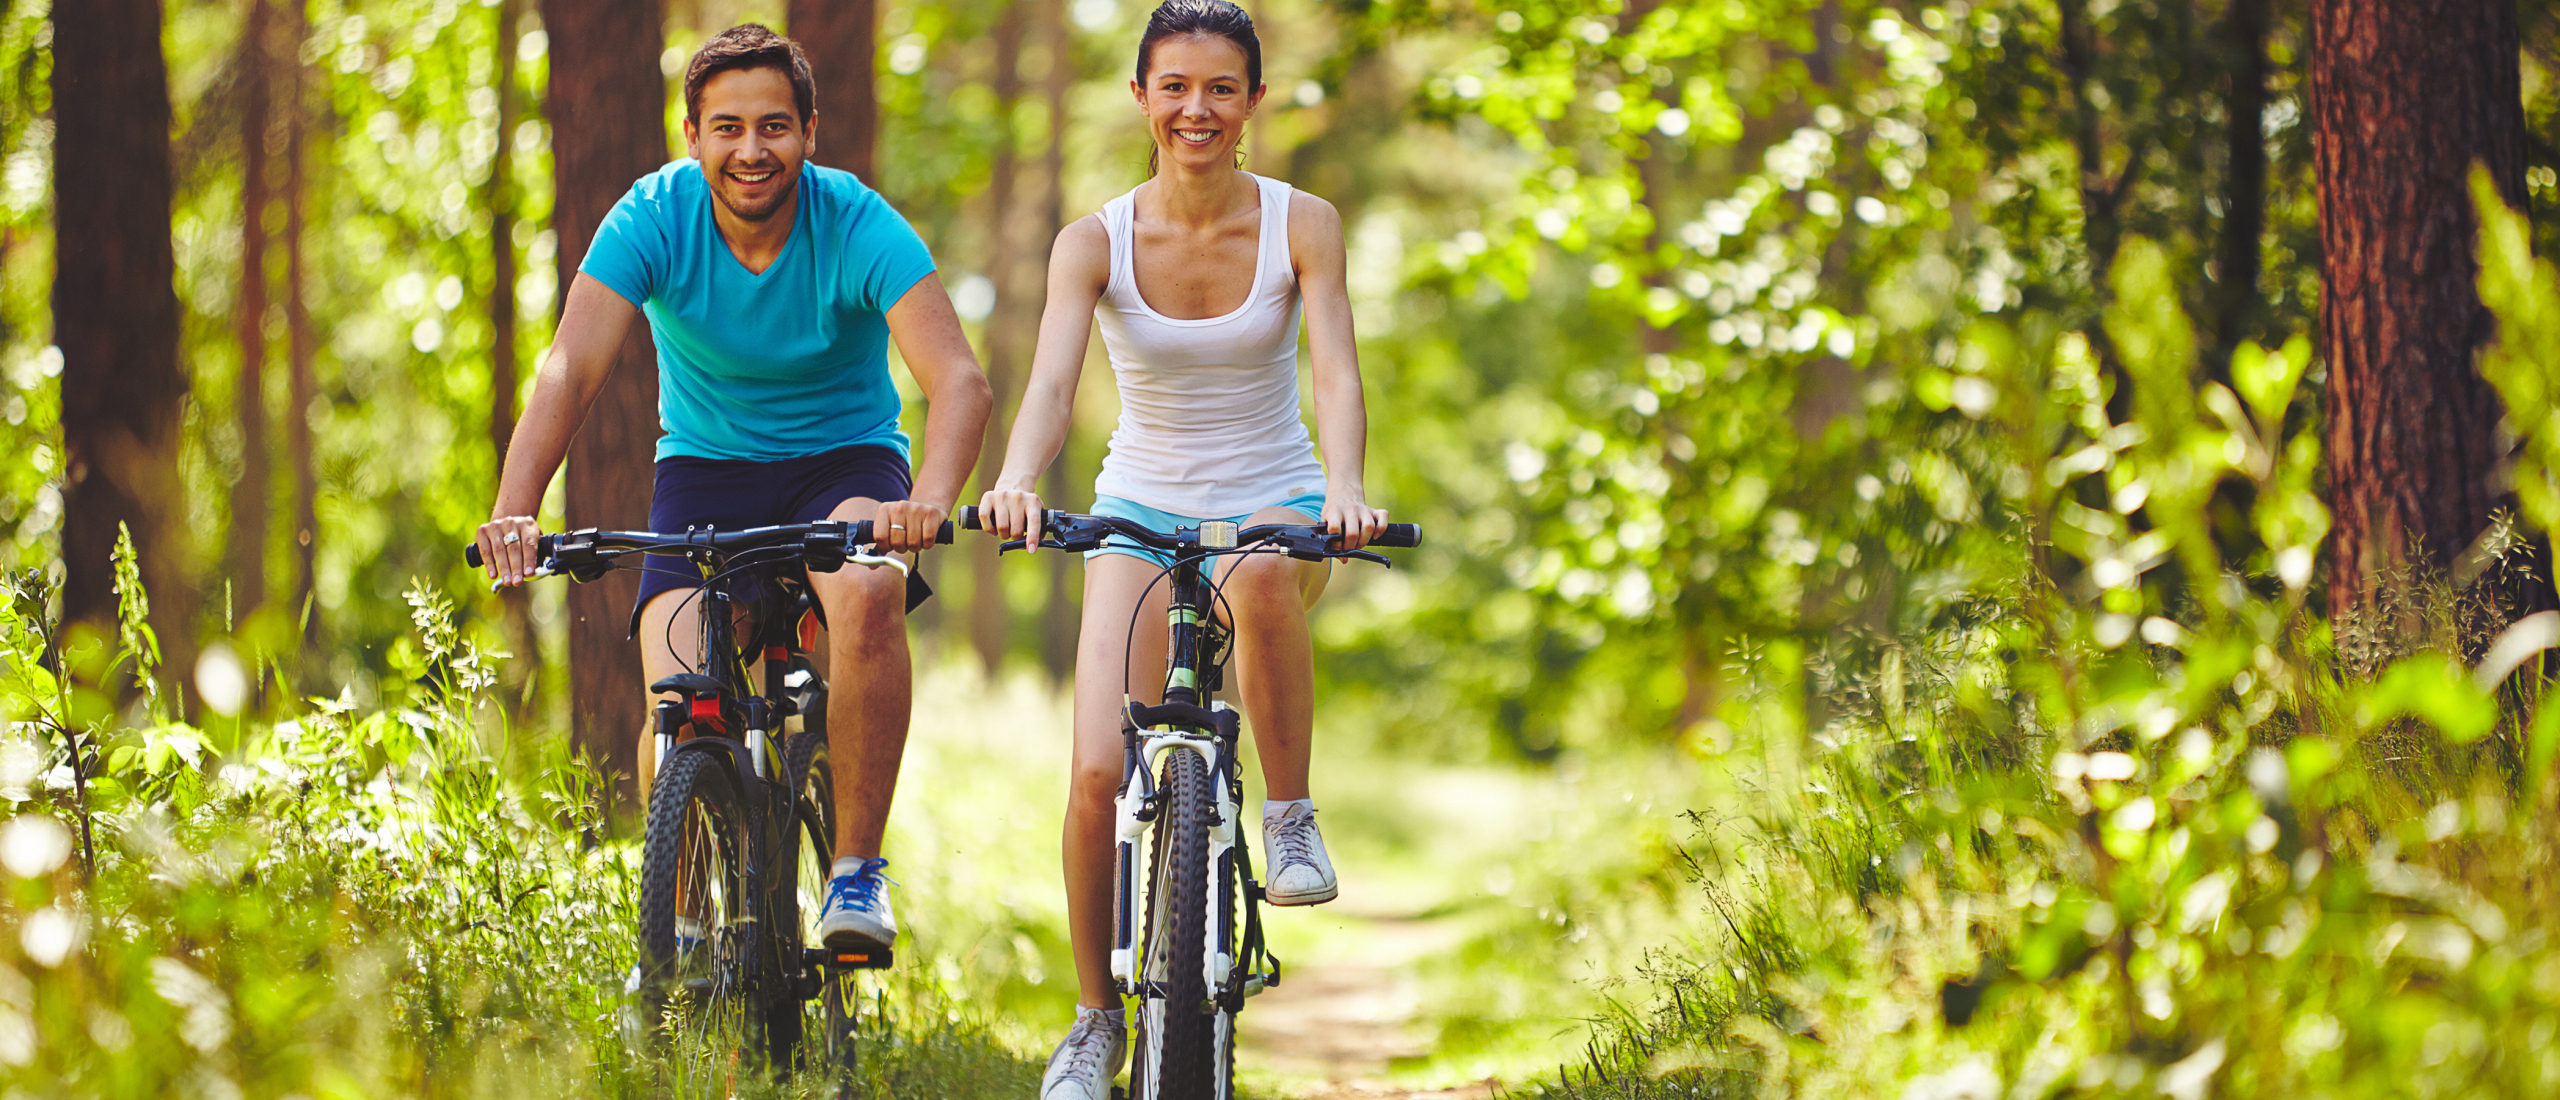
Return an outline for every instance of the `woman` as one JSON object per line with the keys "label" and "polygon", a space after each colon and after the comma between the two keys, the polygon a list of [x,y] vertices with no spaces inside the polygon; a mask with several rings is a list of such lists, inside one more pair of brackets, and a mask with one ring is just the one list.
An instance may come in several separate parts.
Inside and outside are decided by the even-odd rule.
{"label": "woman", "polygon": [[[1064,441],[1092,321],[1099,320],[1124,407],[1096,486],[1094,511],[1168,530],[1220,518],[1249,524],[1321,522],[1353,549],[1372,541],[1387,521],[1363,491],[1365,413],[1346,284],[1340,215],[1325,201],[1238,169],[1237,148],[1263,92],[1260,48],[1249,16],[1227,0],[1170,0],[1154,11],[1141,42],[1131,88],[1154,143],[1152,179],[1060,232],[1050,263],[1048,295],[1033,367],[1000,474],[980,507],[999,536],[1024,537],[1044,505],[1033,487]],[[1165,659],[1163,563],[1143,548],[1113,545],[1089,554],[1075,693],[1075,751],[1062,851],[1081,998],[1077,1021],[1048,1064],[1043,1100],[1103,1100],[1125,1054],[1125,1019],[1108,970],[1113,800],[1124,758],[1119,725],[1123,684],[1153,700]],[[1313,670],[1306,611],[1326,584],[1326,565],[1261,555],[1224,559],[1223,588],[1235,625],[1233,663],[1267,787],[1264,820],[1272,904],[1317,905],[1337,894],[1307,792]],[[1302,302],[1323,464],[1299,417],[1296,360]]]}

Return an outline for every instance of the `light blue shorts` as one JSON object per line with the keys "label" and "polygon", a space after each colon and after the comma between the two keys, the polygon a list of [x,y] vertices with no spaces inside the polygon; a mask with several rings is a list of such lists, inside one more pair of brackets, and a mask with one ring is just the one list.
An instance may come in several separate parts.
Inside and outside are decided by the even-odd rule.
{"label": "light blue shorts", "polygon": [[[1178,515],[1111,495],[1098,495],[1089,514],[1126,519],[1168,533],[1179,527],[1198,527],[1204,518]],[[1101,548],[1085,553],[1088,560],[1104,555],[1116,554],[1137,557],[1165,567],[1172,563],[1169,556],[1153,549],[1138,545],[1124,537],[1114,535]],[[1325,497],[1320,493],[1305,493],[1277,502],[1277,506],[1293,509],[1319,522]],[[1253,513],[1249,512],[1238,515],[1208,518],[1241,523]]]}

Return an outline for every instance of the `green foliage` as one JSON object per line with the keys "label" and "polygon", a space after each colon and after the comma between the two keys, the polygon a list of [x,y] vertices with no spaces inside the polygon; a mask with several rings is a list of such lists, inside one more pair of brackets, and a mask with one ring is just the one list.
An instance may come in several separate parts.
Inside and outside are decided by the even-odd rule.
{"label": "green foliage", "polygon": [[[46,669],[42,594],[21,588],[0,625],[0,704],[12,720],[0,740],[1,823],[0,936],[0,1084],[63,1097],[166,1094],[397,1096],[640,1095],[654,1087],[650,1058],[622,1041],[622,976],[631,964],[636,847],[598,815],[594,774],[552,742],[528,755],[492,723],[490,658],[456,633],[449,602],[421,586],[407,594],[416,627],[403,696],[378,710],[320,697],[286,722],[205,730],[167,721],[90,731],[102,746],[88,790],[100,840],[94,883],[82,888],[65,865],[77,845],[64,825],[73,779],[49,717],[62,689]],[[910,1034],[880,1026],[869,1038],[878,1096],[962,1096],[1027,1087],[1029,1069],[973,1026],[956,1023]],[[939,1001],[904,989],[899,1017],[940,1021]]]}

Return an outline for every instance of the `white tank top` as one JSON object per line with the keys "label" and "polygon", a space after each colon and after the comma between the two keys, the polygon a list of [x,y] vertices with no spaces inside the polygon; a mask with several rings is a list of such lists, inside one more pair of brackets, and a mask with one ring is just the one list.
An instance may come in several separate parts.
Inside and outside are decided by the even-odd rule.
{"label": "white tank top", "polygon": [[1325,476],[1300,415],[1297,362],[1301,305],[1288,240],[1289,183],[1251,175],[1260,190],[1261,224],[1253,286],[1242,305],[1224,316],[1200,319],[1166,318],[1148,305],[1139,292],[1134,267],[1134,190],[1107,203],[1100,214],[1110,242],[1110,277],[1094,311],[1117,381],[1122,410],[1097,479],[1095,491],[1186,517],[1212,518],[1243,514],[1303,494],[1324,492]]}

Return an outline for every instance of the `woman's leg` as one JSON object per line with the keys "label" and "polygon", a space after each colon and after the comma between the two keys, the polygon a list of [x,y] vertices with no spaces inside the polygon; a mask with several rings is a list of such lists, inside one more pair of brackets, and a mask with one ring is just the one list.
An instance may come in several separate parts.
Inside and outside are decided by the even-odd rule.
{"label": "woman's leg", "polygon": [[[1283,801],[1308,798],[1313,706],[1312,644],[1305,614],[1322,592],[1328,576],[1326,563],[1300,561],[1276,554],[1231,558],[1222,575],[1223,613],[1232,613],[1235,639],[1232,666],[1238,675],[1237,692],[1248,720],[1269,799]],[[1243,525],[1315,523],[1315,519],[1290,509],[1270,506],[1254,513]]]}
{"label": "woman's leg", "polygon": [[[1161,570],[1154,562],[1122,554],[1102,554],[1088,559],[1074,694],[1074,741],[1069,794],[1062,845],[1070,928],[1083,1007],[1114,1010],[1121,1004],[1109,971],[1112,906],[1115,795],[1123,775],[1124,755],[1120,710],[1125,686],[1128,697],[1151,704],[1161,701],[1166,645],[1167,583],[1155,583]],[[1137,609],[1143,592],[1146,607]]]}

